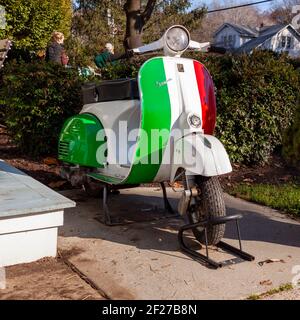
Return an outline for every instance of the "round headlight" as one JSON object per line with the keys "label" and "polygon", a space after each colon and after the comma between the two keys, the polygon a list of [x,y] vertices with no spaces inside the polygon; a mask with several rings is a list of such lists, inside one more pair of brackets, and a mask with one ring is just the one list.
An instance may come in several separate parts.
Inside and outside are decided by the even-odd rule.
{"label": "round headlight", "polygon": [[200,117],[196,115],[193,114],[188,117],[188,121],[190,125],[191,126],[197,129],[200,128],[201,128],[202,122]]}
{"label": "round headlight", "polygon": [[177,52],[181,52],[187,49],[189,45],[190,41],[190,36],[187,30],[184,28],[180,26],[176,26],[169,29],[166,34],[166,42],[169,48],[174,51]]}

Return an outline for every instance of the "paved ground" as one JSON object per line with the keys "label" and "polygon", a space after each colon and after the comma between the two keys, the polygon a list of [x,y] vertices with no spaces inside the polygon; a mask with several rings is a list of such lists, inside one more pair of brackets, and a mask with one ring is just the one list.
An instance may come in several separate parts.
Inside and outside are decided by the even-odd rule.
{"label": "paved ground", "polygon": [[[77,191],[68,191],[63,194],[78,202],[77,208],[66,210],[64,227],[60,230],[59,247],[63,254],[68,251],[68,260],[106,293],[107,297],[114,299],[236,299],[245,298],[252,294],[258,294],[292,281],[293,276],[292,271],[293,266],[300,265],[300,223],[270,209],[227,196],[226,201],[229,214],[241,213],[244,217],[241,223],[241,229],[245,250],[256,256],[256,262],[246,262],[216,270],[212,270],[194,261],[180,252],[177,240],[177,230],[184,222],[177,218],[141,222],[117,227],[106,227],[95,219],[103,216],[99,199],[87,199]],[[139,188],[130,190],[123,190],[121,195],[112,196],[110,200],[111,210],[119,216],[127,216],[131,221],[156,218],[162,215],[152,213],[151,208],[161,207],[161,191],[156,188]],[[232,226],[228,226],[226,233],[226,240],[231,243],[236,243],[236,237]],[[216,259],[225,260],[230,256],[210,249],[211,256]],[[172,203],[175,208],[179,194],[168,190]],[[268,259],[277,259],[282,261],[269,263],[259,266],[258,262]]]}

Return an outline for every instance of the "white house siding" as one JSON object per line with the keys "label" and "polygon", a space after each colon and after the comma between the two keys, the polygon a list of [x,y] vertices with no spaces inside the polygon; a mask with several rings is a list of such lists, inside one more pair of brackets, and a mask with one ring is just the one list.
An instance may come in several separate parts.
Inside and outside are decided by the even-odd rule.
{"label": "white house siding", "polygon": [[[300,42],[298,38],[294,36],[294,35],[288,27],[280,32],[272,38],[272,44],[269,48],[277,52],[288,52],[290,56],[295,57],[299,57],[300,55]],[[288,47],[283,48],[282,45],[282,37],[291,37],[291,48],[286,48]]]}
{"label": "white house siding", "polygon": [[271,38],[265,41],[259,48],[259,49],[268,50],[273,50],[273,47],[276,40],[275,41],[275,37],[274,37],[272,38]]}
{"label": "white house siding", "polygon": [[226,26],[217,34],[214,41],[215,41],[215,43],[221,46],[225,46],[224,43],[224,38],[226,36],[228,40],[231,35],[235,40],[233,44],[232,48],[238,48],[244,43],[243,40],[244,39],[237,31],[232,28],[228,26]]}
{"label": "white house siding", "polygon": [[244,37],[240,37],[240,43],[239,47],[244,44],[253,39],[254,38]]}

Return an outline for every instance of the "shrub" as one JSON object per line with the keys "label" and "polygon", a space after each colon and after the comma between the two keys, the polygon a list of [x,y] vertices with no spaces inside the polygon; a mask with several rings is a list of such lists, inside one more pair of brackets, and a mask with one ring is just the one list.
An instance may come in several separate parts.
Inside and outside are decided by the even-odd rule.
{"label": "shrub", "polygon": [[235,56],[213,57],[205,59],[206,64],[213,76],[217,89],[218,117],[216,133],[226,147],[233,162],[249,164],[266,163],[275,149],[282,146],[284,133],[293,121],[299,87],[299,74],[290,63],[286,56],[277,56],[269,52],[258,51],[249,56]]}
{"label": "shrub", "polygon": [[[230,55],[220,56],[205,55],[197,53],[187,54],[187,56],[203,62],[213,76],[217,90],[218,117],[217,122],[216,135],[221,139],[230,155],[231,160],[236,163],[254,164],[267,162],[270,156],[275,149],[282,146],[284,132],[292,123],[299,87],[299,75],[290,59],[284,55],[279,56],[271,52],[258,51],[249,56],[245,55],[234,56]],[[104,73],[106,78],[117,78],[136,75],[140,66],[145,60],[140,58],[130,63],[108,67]]]}
{"label": "shrub", "polygon": [[5,105],[5,123],[13,140],[22,151],[30,155],[42,155],[52,153],[56,153],[58,136],[61,129],[66,118],[78,112],[81,107],[80,91],[81,83],[77,71],[70,70],[57,65],[38,62],[27,64],[23,63],[19,64],[13,62],[6,65],[3,77],[3,85],[0,89],[0,105]]}
{"label": "shrub", "polygon": [[[189,55],[205,64],[213,76],[217,90],[218,115],[216,133],[224,144],[233,162],[238,163],[250,164],[265,163],[276,148],[281,147],[286,129],[290,127],[293,122],[300,82],[299,72],[295,70],[296,66],[284,55],[278,56],[273,53],[258,51],[251,55],[233,56],[229,55],[221,56],[208,56],[197,54]],[[20,146],[22,150],[32,154],[55,152],[57,138],[65,118],[79,111],[81,107],[80,100],[80,80],[76,72],[52,65],[39,62],[35,63],[17,65],[13,63],[6,66],[5,75],[3,79],[3,86],[0,90],[0,96],[7,106],[6,122],[14,140]],[[142,63],[150,57],[137,57],[129,61],[107,66],[102,72],[103,79],[111,79],[135,77]],[[285,142],[289,146],[296,146],[293,152],[291,148],[285,148],[285,153],[291,157],[295,157],[295,152],[299,152],[299,121],[293,126],[296,140]]]}
{"label": "shrub", "polygon": [[67,0],[0,0],[0,4],[5,8],[7,25],[5,29],[0,29],[0,38],[8,38],[14,41],[14,49],[25,51],[33,51],[46,48],[47,44],[51,37],[51,33],[56,30],[64,32],[64,33],[67,38],[70,34],[72,16],[72,0]]}
{"label": "shrub", "polygon": [[286,159],[291,163],[299,166],[300,162],[300,99],[298,102],[295,118],[295,120],[292,125],[287,131],[284,138],[283,150],[283,154]]}
{"label": "shrub", "polygon": [[142,57],[136,57],[128,61],[124,60],[118,61],[114,64],[107,64],[107,66],[101,70],[102,78],[108,80],[118,79],[125,78],[133,78],[137,77],[139,70],[141,66],[145,61],[149,59],[149,56],[148,58]]}

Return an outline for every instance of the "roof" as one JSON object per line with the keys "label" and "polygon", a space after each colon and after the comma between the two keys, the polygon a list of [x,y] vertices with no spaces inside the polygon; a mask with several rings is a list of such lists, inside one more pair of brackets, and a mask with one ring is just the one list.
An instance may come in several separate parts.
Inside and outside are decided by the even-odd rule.
{"label": "roof", "polygon": [[241,36],[250,37],[257,37],[258,35],[258,31],[255,29],[251,28],[247,26],[239,25],[228,23],[224,23],[215,33],[214,35],[216,36],[219,33],[226,27],[230,27],[232,28],[239,33],[240,33]]}
{"label": "roof", "polygon": [[268,27],[263,28],[260,32],[259,36],[247,42],[235,51],[235,52],[240,53],[249,53],[253,50],[261,45],[266,41],[271,38],[275,35],[282,30],[286,28],[291,28],[294,34],[300,38],[300,34],[290,25],[286,25],[278,24],[280,25],[276,25]]}

